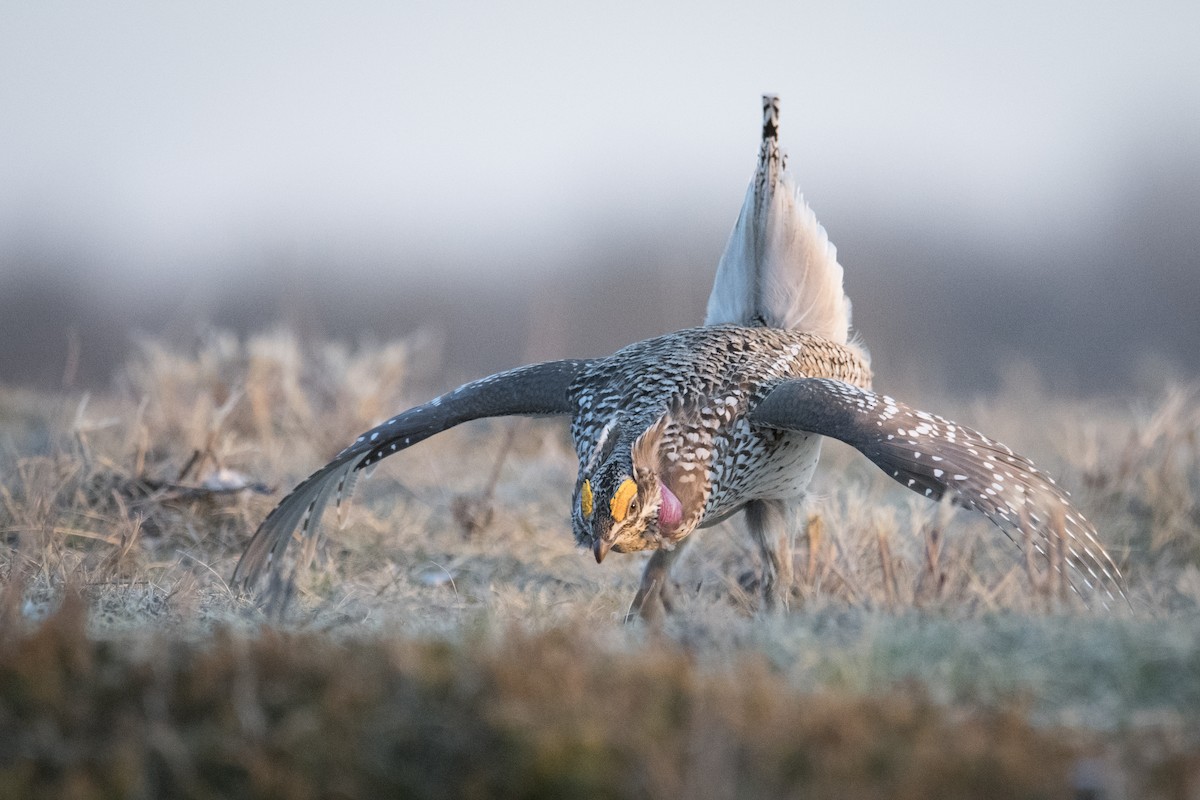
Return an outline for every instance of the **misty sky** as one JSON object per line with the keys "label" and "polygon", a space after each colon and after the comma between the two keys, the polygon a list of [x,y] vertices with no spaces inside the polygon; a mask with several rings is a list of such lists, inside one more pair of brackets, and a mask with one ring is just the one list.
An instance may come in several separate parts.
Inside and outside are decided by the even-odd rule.
{"label": "misty sky", "polygon": [[5,255],[56,248],[100,271],[150,274],[225,266],[263,248],[275,252],[339,251],[386,258],[392,252],[436,254],[440,263],[471,263],[499,253],[514,264],[549,264],[576,254],[598,222],[644,231],[687,223],[729,229],[754,161],[759,93],[773,90],[784,97],[784,140],[814,208],[923,218],[932,229],[974,225],[1026,237],[1105,207],[1133,154],[1200,146],[1200,5],[1193,3],[871,3],[738,5],[727,3],[289,3],[39,2],[0,3],[0,253]]}
{"label": "misty sky", "polygon": [[442,3],[70,2],[0,0],[0,380],[62,386],[79,350],[77,381],[101,386],[126,356],[132,330],[170,337],[213,323],[247,333],[285,320],[313,336],[398,338],[423,329],[444,337],[446,371],[476,376],[533,357],[599,355],[634,340],[699,322],[712,274],[755,164],[763,91],[783,95],[783,144],[807,198],[837,244],[861,330],[885,380],[937,373],[959,389],[990,386],[1014,356],[1070,385],[1118,392],[1153,354],[1195,376],[1200,368],[1200,3],[904,3]]}

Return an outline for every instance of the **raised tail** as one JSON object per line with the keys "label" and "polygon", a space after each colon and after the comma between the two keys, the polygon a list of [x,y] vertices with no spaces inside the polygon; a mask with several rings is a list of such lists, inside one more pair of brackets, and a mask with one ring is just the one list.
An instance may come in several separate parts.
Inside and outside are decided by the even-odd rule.
{"label": "raised tail", "polygon": [[843,288],[843,270],[837,261],[836,250],[797,188],[778,143],[780,98],[774,95],[763,95],[763,131],[756,172],[748,188],[740,214],[721,258],[707,308],[706,325],[728,323],[807,331],[842,344],[848,342],[852,308]]}

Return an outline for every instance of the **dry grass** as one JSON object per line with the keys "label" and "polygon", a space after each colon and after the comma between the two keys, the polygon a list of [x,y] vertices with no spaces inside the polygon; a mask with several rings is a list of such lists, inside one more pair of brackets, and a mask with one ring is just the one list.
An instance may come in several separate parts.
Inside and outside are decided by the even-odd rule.
{"label": "dry grass", "polygon": [[[358,348],[304,347],[284,331],[243,341],[216,332],[182,351],[148,339],[104,396],[38,396],[0,389],[0,563],[9,633],[0,648],[0,728],[21,734],[0,750],[0,796],[127,794],[357,796],[405,790],[422,795],[555,795],[571,789],[621,796],[686,793],[699,785],[715,795],[958,796],[1063,796],[1075,770],[1100,770],[1111,796],[1183,796],[1200,786],[1200,407],[1195,386],[1164,386],[1135,397],[1085,403],[1056,397],[1026,375],[989,401],[924,403],[1005,440],[1070,485],[1126,573],[1133,610],[1088,610],[1061,596],[1035,563],[987,523],[905,493],[846,447],[828,446],[805,530],[796,537],[790,613],[760,613],[753,550],[735,525],[707,531],[678,566],[677,611],[658,632],[619,626],[641,569],[638,557],[611,558],[600,568],[572,545],[566,508],[576,464],[563,425],[555,421],[481,422],[446,433],[390,461],[364,483],[342,530],[334,523],[313,567],[302,574],[300,603],[282,632],[268,627],[251,601],[232,595],[225,582],[249,534],[284,490],[379,420],[448,386],[429,377],[430,347],[418,341]],[[101,717],[123,720],[107,750],[91,740]],[[83,594],[82,608],[54,614],[69,586]],[[461,766],[437,774],[413,766],[435,756]]]}
{"label": "dry grass", "polygon": [[497,643],[473,638],[464,643],[382,638],[334,640],[326,636],[265,631],[252,639],[220,631],[203,643],[92,641],[83,635],[82,606],[76,600],[32,635],[8,639],[0,653],[0,679],[7,695],[0,722],[11,733],[0,746],[0,792],[11,797],[185,796],[192,797],[647,797],[1047,798],[1066,794],[1080,755],[1095,750],[1085,737],[1032,727],[1018,711],[951,712],[913,688],[876,698],[837,691],[801,693],[752,656],[719,673],[701,669],[678,648],[647,647],[634,659],[577,635],[512,633]]}

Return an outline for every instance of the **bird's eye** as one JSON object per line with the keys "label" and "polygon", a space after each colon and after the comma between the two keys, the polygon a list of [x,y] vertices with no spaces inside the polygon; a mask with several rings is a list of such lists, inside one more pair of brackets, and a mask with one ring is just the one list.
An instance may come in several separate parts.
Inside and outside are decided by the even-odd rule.
{"label": "bird's eye", "polygon": [[580,508],[582,513],[585,518],[590,518],[593,512],[593,496],[590,484],[590,480],[585,480],[582,485],[580,495]]}
{"label": "bird's eye", "polygon": [[626,478],[620,485],[610,501],[610,507],[614,522],[621,522],[636,509],[637,493],[636,483],[630,478]]}

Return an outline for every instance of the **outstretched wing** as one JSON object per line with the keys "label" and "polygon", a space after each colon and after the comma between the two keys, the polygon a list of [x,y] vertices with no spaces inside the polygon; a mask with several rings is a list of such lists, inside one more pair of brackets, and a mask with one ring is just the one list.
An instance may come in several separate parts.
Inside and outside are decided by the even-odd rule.
{"label": "outstretched wing", "polygon": [[[1037,535],[1033,546],[1043,553],[1061,543],[1062,553],[1089,592],[1100,591],[1112,599],[1115,593],[1124,596],[1119,569],[1097,539],[1094,527],[1071,504],[1066,493],[1028,459],[975,430],[840,381],[814,378],[785,381],[772,389],[748,416],[753,425],[817,433],[850,443],[895,480],[935,501],[947,493],[957,504],[981,512],[1013,538],[1013,532],[1028,531]],[[1084,596],[1075,580],[1068,578],[1074,590]]]}
{"label": "outstretched wing", "polygon": [[278,571],[282,553],[298,528],[302,537],[314,537],[323,511],[332,495],[339,506],[352,488],[358,471],[442,431],[473,419],[511,415],[549,415],[573,413],[575,407],[567,389],[588,361],[563,360],[522,367],[475,381],[398,415],[358,437],[356,441],[293,489],[260,525],[234,571],[233,584],[253,588],[265,571],[272,573],[268,594],[277,595],[285,586]]}
{"label": "outstretched wing", "polygon": [[707,307],[706,325],[725,323],[807,331],[844,345],[848,340],[851,306],[843,288],[843,270],[837,260],[836,249],[797,188],[778,143],[780,99],[772,94],[763,97],[763,135],[756,172],[748,188],[743,205],[720,262]]}

